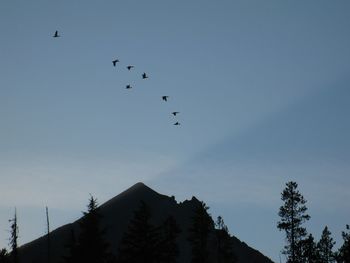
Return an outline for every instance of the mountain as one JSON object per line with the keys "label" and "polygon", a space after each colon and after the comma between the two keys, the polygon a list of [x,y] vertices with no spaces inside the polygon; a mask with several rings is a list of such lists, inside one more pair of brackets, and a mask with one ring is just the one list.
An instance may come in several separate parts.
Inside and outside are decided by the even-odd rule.
{"label": "mountain", "polygon": [[[180,203],[176,202],[174,197],[170,197],[158,193],[142,183],[137,183],[128,189],[100,206],[100,212],[102,216],[101,225],[106,229],[105,238],[110,244],[111,251],[116,254],[118,250],[118,246],[124,232],[127,228],[130,220],[133,216],[135,211],[139,206],[141,201],[144,201],[150,208],[152,212],[152,223],[159,224],[167,217],[171,215],[175,218],[182,231],[179,235],[178,239],[178,243],[180,251],[178,262],[189,263],[191,256],[191,248],[187,238],[190,225],[194,210],[202,203],[194,197],[190,200],[186,200]],[[72,232],[76,236],[79,232],[79,219],[73,223],[62,226],[50,233],[50,263],[62,263],[62,256],[67,254],[67,246],[72,237]],[[20,258],[22,262],[35,263],[42,263],[47,262],[47,236],[44,236],[24,245],[19,248]],[[258,251],[250,247],[233,236],[234,251],[238,259],[238,263],[272,263],[272,261]]]}

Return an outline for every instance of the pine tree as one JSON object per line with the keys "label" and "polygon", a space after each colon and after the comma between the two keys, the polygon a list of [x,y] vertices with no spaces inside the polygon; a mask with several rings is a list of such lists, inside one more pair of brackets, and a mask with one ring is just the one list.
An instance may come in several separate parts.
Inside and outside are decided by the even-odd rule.
{"label": "pine tree", "polygon": [[233,247],[232,240],[227,227],[224,222],[223,218],[219,215],[215,224],[216,226],[216,245],[217,249],[216,253],[217,257],[217,263],[234,263],[237,261],[235,255],[233,251]]}
{"label": "pine tree", "polygon": [[188,239],[190,241],[192,248],[192,258],[191,263],[205,263],[209,262],[209,251],[208,247],[209,235],[214,225],[213,221],[210,215],[207,211],[210,208],[203,202],[201,202],[200,206],[195,210],[194,215],[192,219],[192,224],[189,230],[190,235]]}
{"label": "pine tree", "polygon": [[317,254],[317,250],[316,243],[312,234],[309,234],[307,238],[302,241],[302,252],[303,262],[308,263],[319,263],[318,261]]}
{"label": "pine tree", "polygon": [[323,230],[321,238],[317,244],[317,248],[318,258],[319,263],[331,263],[335,262],[335,255],[333,251],[332,250],[335,243],[335,242],[331,236],[331,232],[329,231],[327,225]]}
{"label": "pine tree", "polygon": [[10,239],[10,243],[9,243],[11,250],[10,254],[10,258],[12,263],[17,263],[19,262],[18,255],[18,230],[17,217],[17,213],[15,208],[15,210],[14,217],[8,221],[12,222],[10,228],[12,229],[10,230],[11,234]]}
{"label": "pine tree", "polygon": [[306,221],[310,219],[310,215],[306,214],[307,208],[305,205],[306,201],[297,189],[298,185],[297,182],[290,182],[286,183],[286,187],[283,191],[281,195],[282,202],[284,200],[284,205],[280,207],[278,215],[279,215],[281,219],[278,223],[277,226],[280,231],[284,230],[286,233],[286,239],[287,243],[284,248],[284,252],[287,256],[289,263],[298,263],[302,261],[302,241],[307,234],[306,229],[301,225]]}
{"label": "pine tree", "polygon": [[160,254],[159,260],[161,260],[158,262],[165,263],[175,263],[179,254],[179,249],[177,243],[177,238],[179,233],[181,232],[179,227],[174,217],[173,216],[169,216],[162,224],[160,230],[161,228],[161,236],[158,248],[157,249]]}
{"label": "pine tree", "polygon": [[78,263],[76,262],[93,263],[102,263],[107,262],[111,259],[111,255],[108,251],[108,246],[107,242],[103,239],[104,231],[100,229],[100,222],[101,214],[100,216],[97,200],[91,196],[89,203],[87,207],[89,211],[85,212],[82,218],[79,223],[80,229],[80,233],[77,240],[71,247],[71,252],[70,256],[66,257],[66,262],[71,262]]}
{"label": "pine tree", "polygon": [[338,251],[337,262],[342,263],[350,263],[350,233],[349,229],[350,229],[349,225],[346,225],[346,232],[344,231],[342,232],[343,244]]}
{"label": "pine tree", "polygon": [[146,203],[142,201],[137,211],[135,211],[134,218],[130,222],[127,231],[125,232],[120,245],[119,250],[118,262],[123,263],[154,263],[158,262],[159,258],[159,251],[157,250],[159,246],[159,228],[156,228],[150,221],[151,217],[151,213],[150,209]]}

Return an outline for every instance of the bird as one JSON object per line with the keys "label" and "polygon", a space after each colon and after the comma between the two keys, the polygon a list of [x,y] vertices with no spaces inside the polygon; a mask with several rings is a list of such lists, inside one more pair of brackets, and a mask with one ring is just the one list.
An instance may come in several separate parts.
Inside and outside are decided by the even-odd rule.
{"label": "bird", "polygon": [[181,112],[173,112],[171,113],[175,116]]}
{"label": "bird", "polygon": [[55,38],[60,37],[60,35],[59,35],[57,30],[56,30],[53,36]]}
{"label": "bird", "polygon": [[116,65],[116,63],[120,62],[118,61],[120,60],[116,59],[112,61],[114,68]]}
{"label": "bird", "polygon": [[130,71],[133,67],[134,69],[134,66],[130,65],[128,67],[127,65],[127,69]]}
{"label": "bird", "polygon": [[127,84],[129,85],[126,85],[126,89],[131,89],[132,88],[131,85]]}
{"label": "bird", "polygon": [[169,96],[162,96],[162,100],[167,101]]}
{"label": "bird", "polygon": [[177,122],[173,124],[176,125],[176,126],[181,124],[178,122]]}
{"label": "bird", "polygon": [[143,72],[142,77],[143,79],[147,79],[148,77],[145,72],[144,74]]}

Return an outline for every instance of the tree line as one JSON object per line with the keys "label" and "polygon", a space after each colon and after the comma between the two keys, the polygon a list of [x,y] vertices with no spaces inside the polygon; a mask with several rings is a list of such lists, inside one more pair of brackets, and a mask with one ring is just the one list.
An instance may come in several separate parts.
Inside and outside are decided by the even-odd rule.
{"label": "tree line", "polygon": [[282,251],[286,258],[288,263],[332,263],[336,262],[341,263],[350,263],[350,232],[349,225],[346,225],[346,230],[342,232],[343,244],[336,252],[334,249],[335,242],[328,227],[324,227],[320,240],[316,241],[311,233],[309,233],[303,224],[311,218],[307,211],[306,201],[302,194],[298,191],[298,183],[291,181],[286,183],[285,187],[281,194],[281,199],[284,203],[279,209],[278,216],[279,214],[280,219],[277,224],[278,229],[285,232],[285,239],[286,243]]}
{"label": "tree line", "polygon": [[[178,262],[179,251],[178,242],[178,236],[182,231],[180,227],[173,216],[169,216],[162,222],[158,225],[152,224],[152,212],[149,206],[145,202],[141,201],[139,206],[125,231],[119,246],[117,256],[112,253],[109,243],[105,240],[104,236],[107,230],[101,227],[101,220],[102,216],[99,209],[97,201],[92,195],[88,203],[86,212],[83,212],[83,216],[79,221],[79,233],[77,236],[72,228],[66,247],[67,254],[62,257],[61,263],[158,263],[173,263]],[[222,217],[219,216],[215,223],[208,211],[209,207],[202,201],[199,206],[195,209],[192,217],[187,239],[191,246],[191,263],[236,263],[237,259],[233,251],[233,246],[231,237]],[[18,253],[17,241],[18,235],[17,217],[16,212],[11,224],[10,253],[5,249],[0,250],[0,263],[21,263]],[[49,226],[47,239],[48,244],[47,257],[47,262],[50,263]],[[49,225],[48,216],[47,223]]]}

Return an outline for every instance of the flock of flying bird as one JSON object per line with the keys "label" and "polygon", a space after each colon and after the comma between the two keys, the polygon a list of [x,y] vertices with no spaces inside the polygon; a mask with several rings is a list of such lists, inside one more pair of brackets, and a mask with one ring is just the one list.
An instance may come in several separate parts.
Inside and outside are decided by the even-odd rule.
{"label": "flock of flying bird", "polygon": [[[165,95],[160,98],[165,102],[167,102],[169,97],[170,96]],[[114,59],[112,62],[113,66],[116,67],[118,62],[121,62],[117,59]],[[61,37],[60,36],[57,30],[56,30],[53,36],[55,38]],[[129,65],[125,68],[130,71],[135,67],[133,65]],[[149,78],[147,74],[144,72],[142,75],[142,79],[146,79]],[[175,117],[181,112],[175,111],[171,113]],[[126,84],[126,89],[131,89],[132,87],[129,83],[127,86]],[[181,124],[177,121],[173,124],[177,126]]]}

